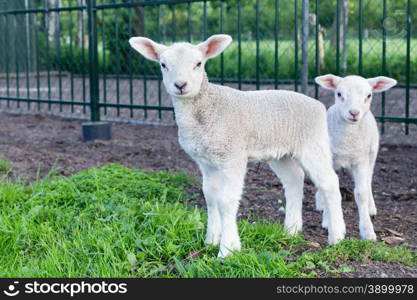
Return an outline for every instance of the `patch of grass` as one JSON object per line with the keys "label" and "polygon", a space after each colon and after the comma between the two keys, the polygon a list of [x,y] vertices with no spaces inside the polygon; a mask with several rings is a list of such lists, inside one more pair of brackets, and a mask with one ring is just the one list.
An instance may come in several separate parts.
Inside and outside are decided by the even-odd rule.
{"label": "patch of grass", "polygon": [[266,186],[257,186],[256,189],[260,191],[264,191],[268,190],[268,187]]}
{"label": "patch of grass", "polygon": [[1,173],[5,173],[9,172],[12,167],[12,164],[10,162],[0,159],[0,175]]}
{"label": "patch of grass", "polygon": [[93,168],[67,178],[50,178],[28,186],[5,179],[0,180],[0,277],[314,277],[316,269],[322,269],[331,274],[349,271],[348,260],[368,259],[400,262],[412,266],[417,265],[416,252],[403,247],[389,248],[383,244],[352,240],[347,240],[336,246],[319,251],[303,251],[307,243],[299,236],[289,237],[280,224],[263,221],[258,221],[252,224],[242,220],[239,225],[244,250],[222,261],[216,258],[218,248],[203,245],[206,217],[202,210],[184,204],[188,197],[183,190],[194,180],[184,174],[148,173],[111,164],[99,169]]}
{"label": "patch of grass", "polygon": [[310,251],[305,252],[298,258],[298,262],[307,269],[320,269],[325,271],[329,274],[334,275],[340,272],[348,272],[352,271],[345,262],[352,261],[360,261],[369,260],[391,262],[398,262],[408,266],[417,266],[417,252],[408,250],[406,244],[401,246],[392,248],[381,242],[376,242],[354,239],[346,239],[337,245],[323,249],[323,250],[314,252]]}

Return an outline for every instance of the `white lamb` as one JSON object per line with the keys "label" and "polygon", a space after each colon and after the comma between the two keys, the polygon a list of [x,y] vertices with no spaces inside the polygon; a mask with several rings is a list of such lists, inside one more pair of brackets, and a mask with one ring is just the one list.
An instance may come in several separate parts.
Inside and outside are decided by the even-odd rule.
{"label": "white lamb", "polygon": [[295,234],[302,229],[302,203],[304,176],[304,170],[322,193],[329,210],[329,233],[328,242],[333,245],[344,238],[345,230],[337,175],[333,170],[325,107],[316,100],[295,92],[266,90],[244,92],[227,87],[209,83],[204,68],[207,60],[218,55],[226,49],[233,39],[227,35],[215,35],[197,45],[186,43],[177,43],[168,47],[143,37],[134,37],[129,40],[131,46],[147,58],[160,63],[164,84],[172,99],[179,131],[179,141],[182,147],[198,165],[203,177],[203,190],[207,204],[208,220],[206,243],[220,245],[219,257],[224,257],[241,248],[236,219],[248,161],[268,161],[271,168],[279,177],[284,185],[287,202],[285,226],[291,234]]}
{"label": "white lamb", "polygon": [[[326,89],[334,91],[335,97],[335,104],[328,109],[327,116],[335,169],[344,168],[351,172],[355,185],[354,194],[359,213],[359,223],[360,235],[362,239],[376,240],[376,236],[370,216],[376,215],[377,212],[372,192],[372,178],[379,145],[379,135],[376,122],[370,108],[373,93],[386,91],[396,84],[396,80],[382,76],[368,79],[358,76],[348,76],[343,78],[329,74],[315,78],[316,83]],[[316,206],[318,210],[323,210],[323,227],[327,227],[327,210],[321,198],[321,194],[319,190],[316,195]]]}

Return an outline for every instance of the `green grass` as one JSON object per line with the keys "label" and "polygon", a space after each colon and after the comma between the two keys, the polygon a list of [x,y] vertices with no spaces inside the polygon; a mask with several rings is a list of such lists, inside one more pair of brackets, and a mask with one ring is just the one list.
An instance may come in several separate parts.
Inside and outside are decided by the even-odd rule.
{"label": "green grass", "polygon": [[0,174],[2,174],[6,173],[10,171],[12,167],[11,163],[10,163],[7,161],[0,159]]}
{"label": "green grass", "polygon": [[[185,174],[147,173],[112,164],[98,169],[90,169],[69,177],[52,178],[26,186],[4,178],[0,180],[0,277],[314,277],[319,268],[331,275],[352,270],[348,265],[348,261],[368,259],[399,262],[411,266],[417,266],[417,254],[405,247],[389,248],[383,244],[356,240],[345,240],[339,245],[319,251],[305,250],[307,242],[300,237],[289,237],[280,224],[261,221],[252,224],[242,220],[239,225],[244,250],[223,261],[216,258],[218,248],[203,245],[206,215],[204,211],[184,204],[189,198],[183,190],[194,180]],[[191,253],[195,253],[194,258],[188,257]]]}

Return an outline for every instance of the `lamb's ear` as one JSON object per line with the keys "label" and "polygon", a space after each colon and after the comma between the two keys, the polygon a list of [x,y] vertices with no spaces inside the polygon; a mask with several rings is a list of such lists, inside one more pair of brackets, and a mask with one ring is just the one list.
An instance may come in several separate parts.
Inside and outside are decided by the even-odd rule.
{"label": "lamb's ear", "polygon": [[397,84],[397,81],[394,79],[388,77],[382,76],[378,76],[380,77],[376,77],[367,79],[372,88],[372,91],[375,92],[381,92],[385,91],[389,89]]}
{"label": "lamb's ear", "polygon": [[223,34],[218,34],[220,35],[214,35],[210,37],[205,41],[197,45],[198,48],[202,51],[203,55],[203,56],[206,60],[214,57],[218,55],[224,51],[230,44],[232,40],[231,36]]}
{"label": "lamb's ear", "polygon": [[319,76],[315,78],[315,82],[321,86],[322,87],[329,90],[335,90],[338,84],[342,79],[342,78],[335,75],[330,74],[326,74],[328,75]]}
{"label": "lamb's ear", "polygon": [[157,61],[158,63],[160,55],[163,51],[167,49],[167,47],[163,45],[157,43],[147,38],[143,37],[133,37],[129,39],[129,42],[132,48],[133,48],[145,57],[150,60]]}

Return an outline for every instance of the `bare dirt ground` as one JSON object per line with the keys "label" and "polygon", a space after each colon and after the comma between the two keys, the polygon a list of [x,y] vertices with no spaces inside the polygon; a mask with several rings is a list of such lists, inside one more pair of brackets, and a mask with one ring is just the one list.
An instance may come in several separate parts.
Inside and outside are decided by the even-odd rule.
{"label": "bare dirt ground", "polygon": [[[113,124],[113,140],[106,141],[83,142],[81,138],[81,121],[42,115],[19,115],[0,112],[0,158],[13,162],[13,175],[25,178],[30,181],[44,176],[53,168],[57,168],[59,174],[67,176],[84,169],[113,162],[150,171],[157,170],[179,171],[200,177],[197,167],[179,146],[177,139],[177,130],[175,126],[152,126],[125,124]],[[378,238],[382,239],[393,235],[392,231],[398,232],[413,249],[417,248],[417,145],[414,138],[409,144],[400,146],[384,143],[381,147],[376,166],[374,181],[374,192],[378,213],[373,221]],[[283,223],[283,217],[279,212],[278,199],[284,199],[282,185],[267,166],[262,164],[249,164],[244,194],[239,212],[239,218],[264,218]],[[310,182],[306,181],[303,211],[304,223],[303,235],[308,240],[319,244],[321,248],[326,246],[327,232],[320,227],[321,215],[314,210],[314,188]],[[350,262],[357,272],[342,275],[357,277],[417,277],[417,268],[390,263],[369,261],[360,263]],[[343,205],[348,237],[358,238],[358,216],[356,206],[349,192],[353,188],[348,175],[341,172],[340,176],[345,198]],[[204,207],[200,184],[196,184],[189,192],[200,196],[190,204]]]}

